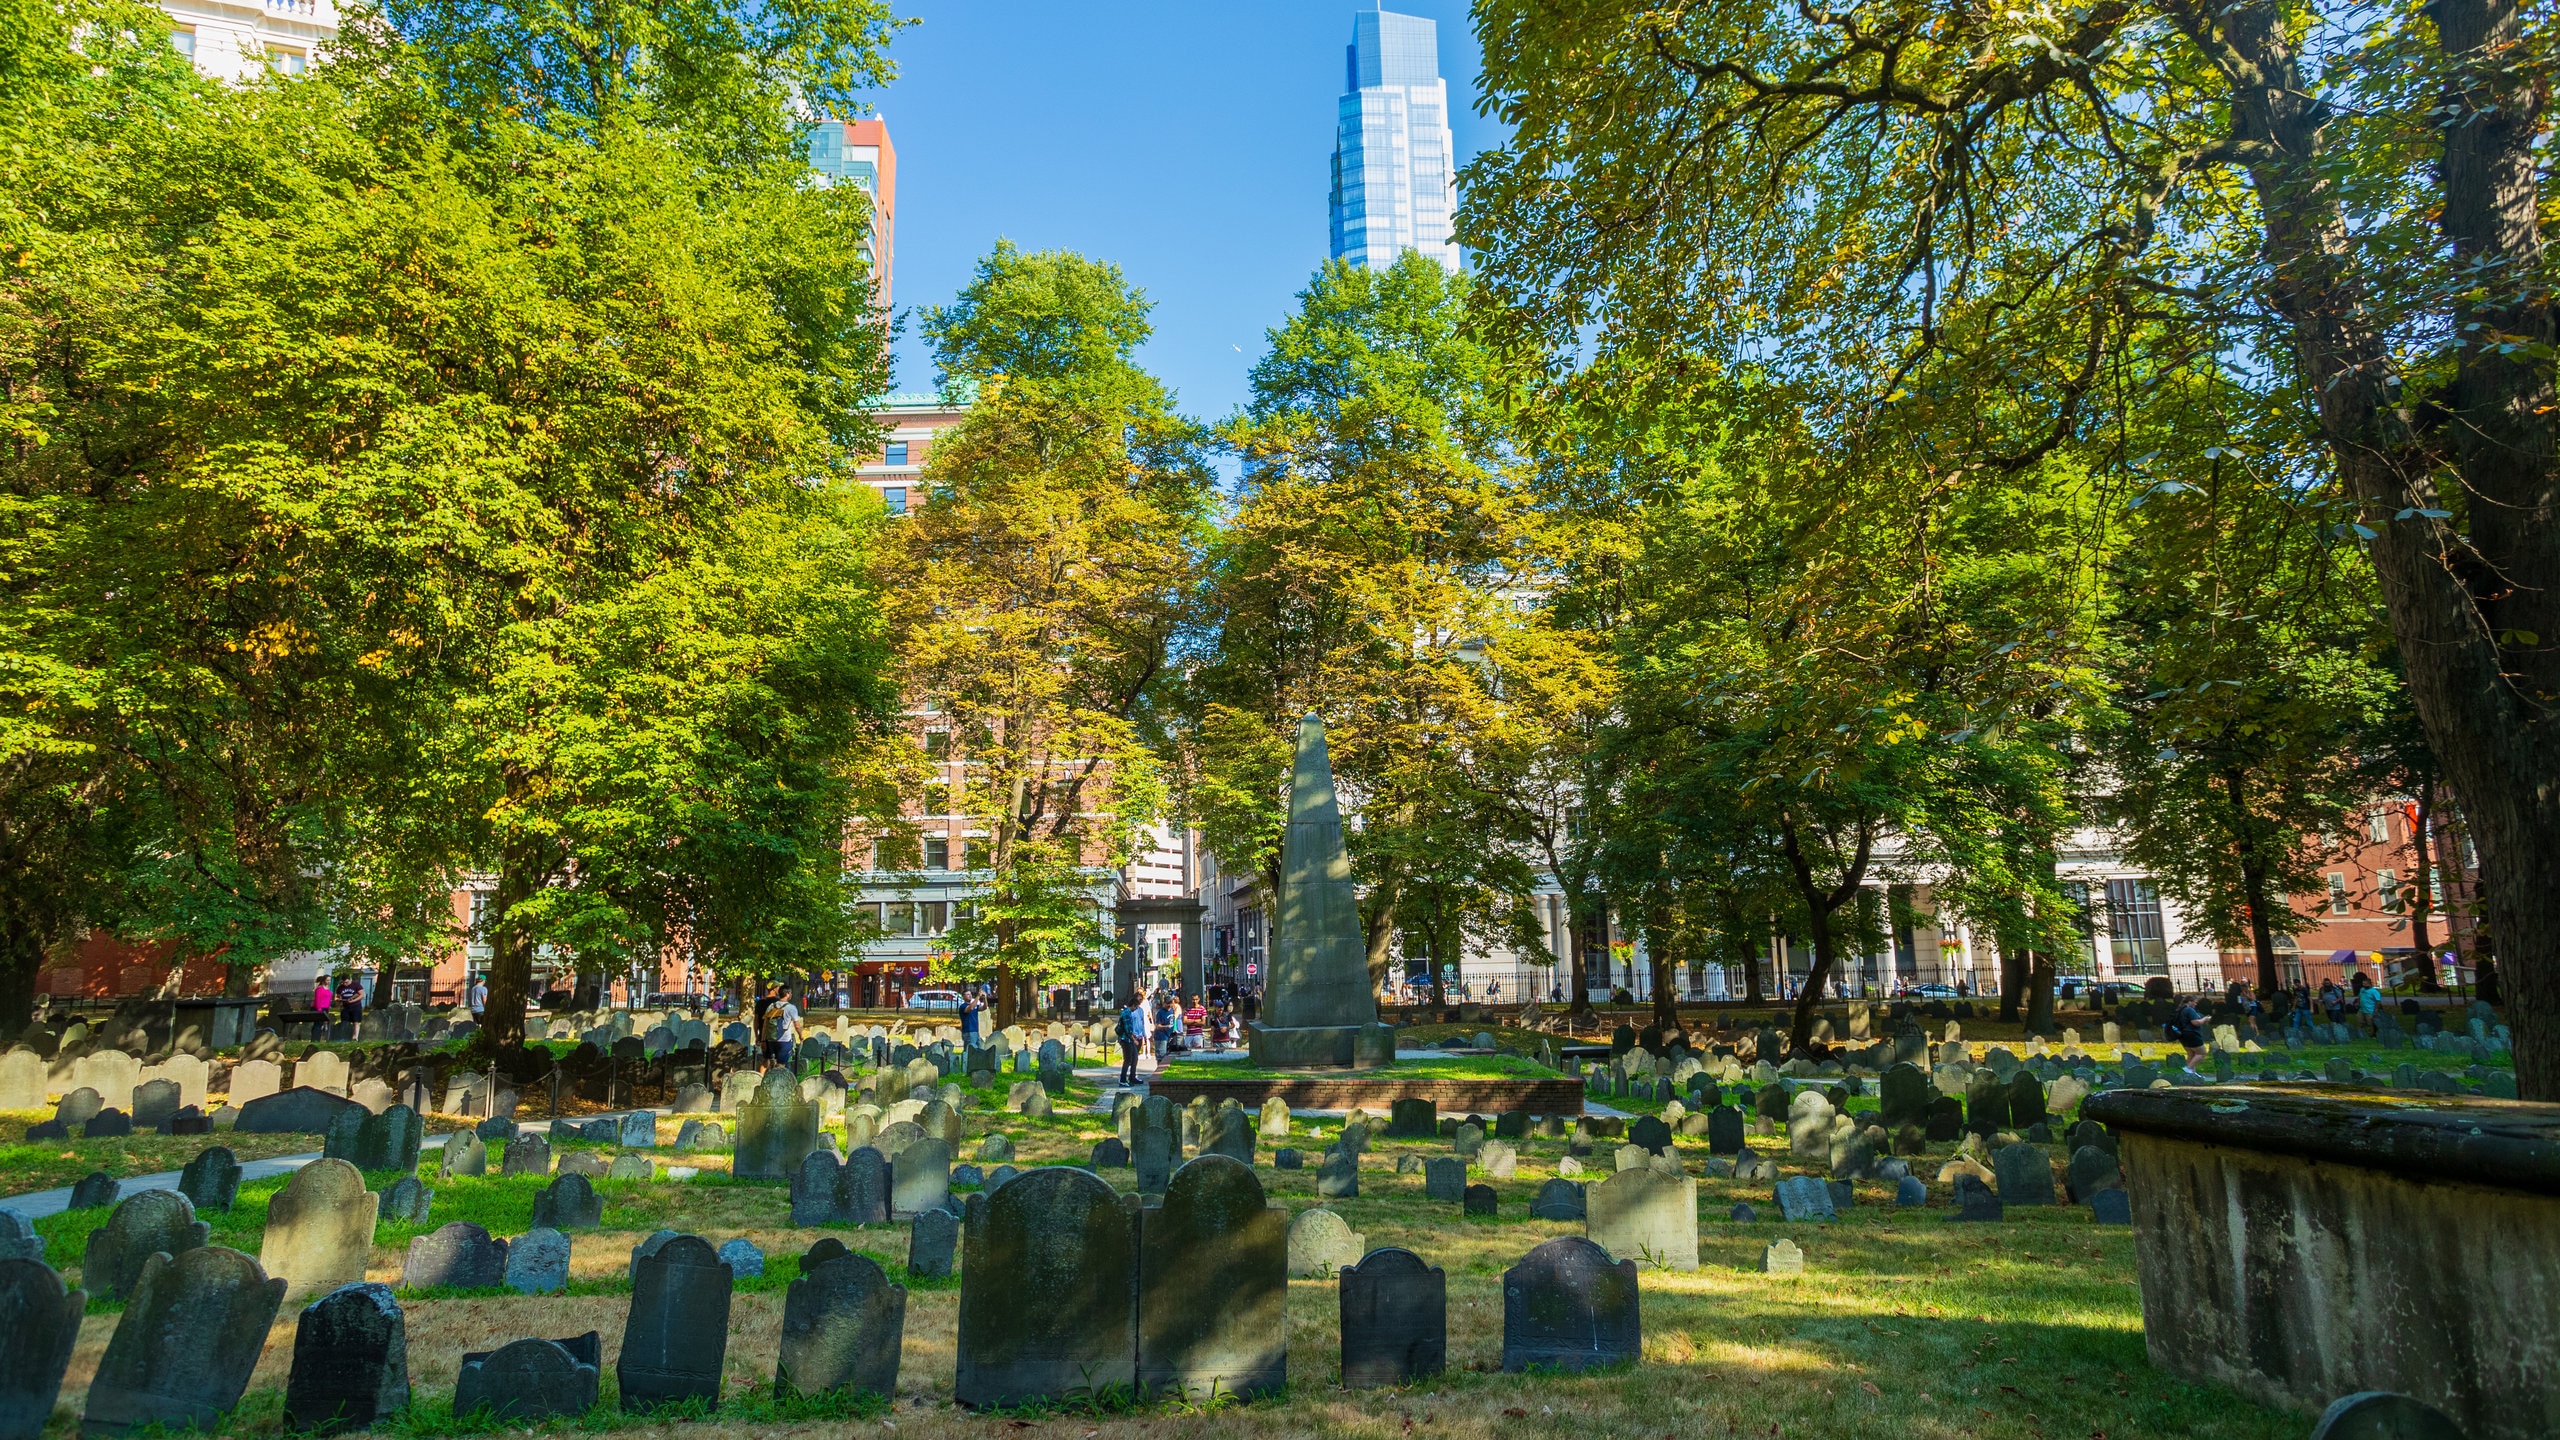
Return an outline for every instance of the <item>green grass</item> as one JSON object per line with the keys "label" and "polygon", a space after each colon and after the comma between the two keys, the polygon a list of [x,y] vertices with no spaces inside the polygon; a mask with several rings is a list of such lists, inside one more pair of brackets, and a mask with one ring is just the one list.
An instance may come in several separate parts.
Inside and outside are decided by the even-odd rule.
{"label": "green grass", "polygon": [[1509,1078],[1520,1079],[1560,1078],[1564,1073],[1518,1055],[1436,1055],[1401,1058],[1388,1068],[1355,1072],[1315,1072],[1262,1069],[1241,1063],[1178,1059],[1162,1073],[1164,1078],[1174,1080],[1264,1080],[1316,1078],[1465,1079]]}

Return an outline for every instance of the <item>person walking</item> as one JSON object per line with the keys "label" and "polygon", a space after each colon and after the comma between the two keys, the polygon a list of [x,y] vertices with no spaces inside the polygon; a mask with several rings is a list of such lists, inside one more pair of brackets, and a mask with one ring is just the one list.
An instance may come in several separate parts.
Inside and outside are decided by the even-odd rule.
{"label": "person walking", "polygon": [[2204,1017],[2191,997],[2183,1001],[2174,1015],[2168,1027],[2170,1038],[2185,1047],[2188,1065],[2191,1070],[2205,1053]]}
{"label": "person walking", "polygon": [[1153,1049],[1159,1072],[1168,1065],[1175,1051],[1179,1017],[1170,995],[1159,991],[1152,1017]]}
{"label": "person walking", "polygon": [[484,975],[474,976],[467,992],[466,1001],[472,1020],[476,1023],[482,1019],[487,1003],[487,987]]}
{"label": "person walking", "polygon": [[1121,1083],[1125,1086],[1137,1085],[1139,1048],[1145,1034],[1146,1019],[1136,994],[1132,992],[1124,997],[1118,1016],[1117,1030],[1121,1053]]}
{"label": "person walking", "polygon": [[2379,985],[2361,971],[2354,977],[2357,991],[2356,1004],[2360,1027],[2368,1035],[2376,1033],[2378,1029],[2377,1014],[2382,993]]}
{"label": "person walking", "polygon": [[971,985],[964,988],[960,1011],[961,1027],[965,1047],[973,1048],[980,1044],[981,1014],[985,1008],[985,1001],[977,985]]}
{"label": "person walking", "polygon": [[779,997],[771,1012],[774,1057],[787,1068],[791,1064],[796,1045],[800,1037],[801,1017],[799,1009],[786,994]]}
{"label": "person walking", "polygon": [[316,978],[312,999],[313,1009],[319,1013],[323,1024],[328,1023],[334,1006],[335,995],[328,977],[324,974]]}

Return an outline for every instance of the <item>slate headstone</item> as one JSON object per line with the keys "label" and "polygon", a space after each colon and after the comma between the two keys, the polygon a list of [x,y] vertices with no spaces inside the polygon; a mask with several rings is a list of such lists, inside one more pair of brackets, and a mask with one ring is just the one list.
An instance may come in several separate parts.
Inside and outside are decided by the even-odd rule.
{"label": "slate headstone", "polygon": [[36,1440],[51,1419],[67,1367],[77,1341],[87,1297],[82,1290],[67,1287],[61,1276],[37,1255],[0,1257],[0,1335],[7,1339],[0,1347],[0,1435],[12,1440]]}
{"label": "slate headstone", "polygon": [[1353,1231],[1338,1213],[1318,1206],[1300,1212],[1288,1225],[1287,1262],[1289,1276],[1300,1278],[1323,1278],[1337,1275],[1360,1260],[1365,1246],[1364,1237]]}
{"label": "slate headstone", "polygon": [[2088,1201],[2093,1223],[2104,1225],[2131,1225],[2132,1217],[2129,1193],[2122,1188],[2112,1188],[2095,1192]]}
{"label": "slate headstone", "polygon": [[2022,1141],[2002,1148],[1991,1157],[2002,1205],[2049,1205],[2056,1202],[2050,1158],[2042,1147]]}
{"label": "slate headstone", "polygon": [[410,1241],[402,1270],[401,1287],[410,1291],[435,1287],[468,1288],[494,1288],[504,1283],[508,1260],[509,1242],[493,1237],[477,1223],[457,1220]]}
{"label": "slate headstone", "polygon": [[1324,1156],[1317,1166],[1317,1194],[1326,1199],[1358,1198],[1359,1190],[1359,1171],[1357,1154],[1346,1151],[1330,1150]]}
{"label": "slate headstone", "polygon": [[178,1255],[210,1243],[210,1224],[198,1220],[190,1198],[177,1191],[143,1190],[119,1201],[104,1225],[92,1231],[86,1239],[82,1269],[84,1286],[97,1298],[122,1301],[132,1294],[147,1260],[156,1252]]}
{"label": "slate headstone", "polygon": [[307,1433],[330,1434],[365,1429],[408,1408],[409,1396],[404,1314],[388,1286],[359,1281],[336,1289],[304,1308],[298,1319],[285,1400],[285,1415],[290,1429]]}
{"label": "slate headstone", "polygon": [[1565,1236],[1543,1242],[1503,1275],[1504,1329],[1502,1369],[1515,1374],[1535,1364],[1573,1370],[1635,1361],[1642,1354],[1637,1264],[1632,1260],[1613,1263],[1605,1250],[1584,1237]]}
{"label": "slate headstone", "polygon": [[600,1388],[600,1341],[595,1331],[569,1340],[522,1338],[489,1353],[464,1355],[452,1401],[452,1412],[459,1417],[484,1411],[495,1421],[526,1421],[582,1415],[596,1407]]}
{"label": "slate headstone", "polygon": [[584,1174],[566,1173],[556,1177],[534,1197],[533,1225],[565,1231],[598,1228],[601,1224],[603,1199]]}
{"label": "slate headstone", "polygon": [[1906,1174],[1897,1181],[1896,1202],[1898,1206],[1909,1208],[1926,1207],[1928,1196],[1927,1184],[1917,1176]]}
{"label": "slate headstone", "polygon": [[2003,1220],[2003,1201],[1973,1174],[1958,1174],[1952,1182],[1957,1210],[1952,1219],[1959,1222],[1998,1222]]}
{"label": "slate headstone", "polygon": [[187,1196],[198,1213],[228,1212],[236,1201],[242,1170],[232,1151],[224,1146],[209,1146],[191,1158],[181,1172],[178,1190]]}
{"label": "slate headstone", "polygon": [[[1162,1203],[1140,1215],[1138,1389],[1147,1394],[1178,1392],[1196,1401],[1222,1394],[1248,1400],[1285,1388],[1288,1219],[1268,1206],[1262,1186],[1250,1166],[1225,1154],[1209,1153],[1187,1162],[1174,1176]],[[1230,1129],[1243,1128],[1239,1111]]]}
{"label": "slate headstone", "polygon": [[1541,1187],[1531,1206],[1531,1216],[1539,1219],[1565,1221],[1586,1220],[1588,1200],[1585,1186],[1569,1179],[1557,1178],[1546,1181]]}
{"label": "slate headstone", "polygon": [[735,1274],[705,1240],[680,1234],[635,1263],[633,1297],[615,1369],[623,1410],[638,1413],[696,1398],[718,1406]]}
{"label": "slate headstone", "polygon": [[763,1276],[765,1265],[765,1257],[761,1249],[745,1238],[739,1236],[724,1243],[717,1249],[717,1258],[728,1267],[735,1278],[742,1279]]}
{"label": "slate headstone", "polygon": [[[157,1253],[147,1259],[90,1386],[81,1425],[83,1437],[120,1436],[149,1424],[174,1429],[207,1428],[237,1406],[262,1353],[288,1287],[284,1278],[270,1278],[255,1260],[238,1251],[207,1244],[174,1257]],[[340,1163],[322,1160],[309,1170]]]}
{"label": "slate headstone", "polygon": [[890,1209],[891,1219],[907,1219],[928,1210],[945,1208],[950,1200],[951,1147],[939,1138],[927,1137],[904,1148],[891,1160]]}
{"label": "slate headstone", "polygon": [[910,1228],[910,1244],[907,1265],[909,1276],[920,1279],[942,1279],[952,1275],[961,1223],[949,1210],[934,1208],[916,1214]]}
{"label": "slate headstone", "polygon": [[572,1251],[571,1240],[561,1231],[547,1226],[534,1228],[508,1242],[502,1282],[507,1288],[523,1294],[545,1294],[565,1291]]}
{"label": "slate headstone", "polygon": [[1423,1160],[1424,1192],[1426,1199],[1441,1201],[1457,1201],[1461,1199],[1467,1182],[1467,1165],[1465,1160],[1453,1157],[1429,1157]]}
{"label": "slate headstone", "polygon": [[867,1392],[886,1398],[895,1397],[907,1295],[869,1256],[846,1252],[838,1242],[836,1252],[818,1260],[816,1247],[803,1260],[786,1296],[775,1386],[780,1394],[819,1394],[846,1390]]}
{"label": "slate headstone", "polygon": [[1405,1248],[1387,1247],[1370,1253],[1339,1273],[1340,1359],[1343,1386],[1349,1389],[1408,1385],[1442,1373],[1446,1364],[1446,1274]]}
{"label": "slate headstone", "polygon": [[2409,1396],[2391,1392],[2367,1391],[2341,1396],[2325,1409],[2311,1435],[2311,1440],[2467,1440],[2459,1426],[2441,1412]]}
{"label": "slate headstone", "polygon": [[548,1139],[540,1135],[526,1133],[513,1136],[506,1141],[501,1162],[501,1175],[547,1175],[551,1173],[551,1157]]}
{"label": "slate headstone", "polygon": [[473,1130],[458,1130],[448,1138],[440,1160],[442,1174],[459,1177],[486,1176],[488,1160],[486,1145]]}
{"label": "slate headstone", "polygon": [[1109,1185],[1081,1168],[1051,1167],[1028,1171],[1000,1189],[970,1196],[965,1219],[966,1262],[961,1277],[954,1398],[962,1405],[983,1409],[1135,1388],[1138,1255],[1134,1221]]}
{"label": "slate headstone", "polygon": [[1783,1218],[1789,1221],[1831,1220],[1837,1218],[1837,1208],[1829,1185],[1821,1178],[1798,1175],[1779,1181],[1774,1188],[1773,1198]]}
{"label": "slate headstone", "polygon": [[102,1172],[93,1171],[73,1186],[66,1208],[72,1210],[107,1207],[116,1204],[120,1189],[119,1183]]}

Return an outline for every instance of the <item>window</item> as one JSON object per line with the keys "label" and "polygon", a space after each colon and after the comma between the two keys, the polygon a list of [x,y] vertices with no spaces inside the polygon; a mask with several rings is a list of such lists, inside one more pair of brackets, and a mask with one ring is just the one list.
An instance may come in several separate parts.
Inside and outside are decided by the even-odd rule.
{"label": "window", "polygon": [[909,443],[904,441],[888,442],[885,447],[884,464],[890,466],[905,466],[909,464]]}
{"label": "window", "polygon": [[942,760],[948,757],[950,749],[950,736],[948,730],[927,730],[923,736],[923,751],[929,759]]}
{"label": "window", "polygon": [[949,840],[942,836],[927,836],[922,841],[923,868],[927,870],[944,870],[949,868]]}
{"label": "window", "polygon": [[920,866],[920,847],[917,837],[910,835],[881,836],[874,844],[873,870],[881,872],[912,871]]}
{"label": "window", "polygon": [[2396,912],[2402,908],[2399,882],[2395,869],[2376,869],[2375,882],[2380,908],[2388,912]]}
{"label": "window", "polygon": [[917,907],[921,935],[938,936],[946,933],[949,927],[950,906],[948,902],[936,901],[918,902]]}
{"label": "window", "polygon": [[[2095,921],[2089,884],[2084,881],[2065,881],[2060,886],[2065,898],[2073,908],[2072,922],[2081,936],[2079,944],[2063,952],[2057,967],[2058,973],[2069,975],[2093,975],[2097,956]],[[1907,945],[1909,940],[1905,939],[1899,943]]]}
{"label": "window", "polygon": [[893,516],[904,516],[907,512],[908,489],[902,486],[888,486],[882,488],[881,493],[887,512]]}
{"label": "window", "polygon": [[2167,971],[2163,915],[2155,889],[2149,882],[2135,878],[2106,881],[2112,956],[2115,970],[2119,975],[2165,975]]}
{"label": "window", "polygon": [[2328,910],[2334,916],[2343,916],[2351,913],[2351,904],[2348,896],[2345,876],[2341,873],[2332,872],[2326,876],[2329,895]]}
{"label": "window", "polygon": [[946,782],[930,782],[923,789],[923,811],[926,816],[944,816],[952,813],[952,787]]}
{"label": "window", "polygon": [[173,30],[171,38],[173,46],[179,53],[192,61],[196,54],[196,33],[192,27],[180,26]]}
{"label": "window", "polygon": [[268,46],[267,51],[267,62],[270,67],[286,75],[299,76],[306,73],[308,60],[306,52],[286,47]]}
{"label": "window", "polygon": [[915,904],[907,901],[883,902],[883,930],[886,935],[902,937],[914,934]]}
{"label": "window", "polygon": [[970,839],[965,842],[966,868],[970,870],[985,870],[991,867],[991,851],[990,842],[984,839]]}
{"label": "window", "polygon": [[2369,837],[2375,843],[2388,843],[2391,837],[2388,811],[2377,810],[2369,815]]}

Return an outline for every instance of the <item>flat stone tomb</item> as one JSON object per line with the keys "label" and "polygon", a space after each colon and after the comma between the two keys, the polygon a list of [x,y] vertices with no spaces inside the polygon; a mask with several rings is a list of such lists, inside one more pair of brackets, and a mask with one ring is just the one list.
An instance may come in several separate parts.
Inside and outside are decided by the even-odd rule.
{"label": "flat stone tomb", "polygon": [[1108,1184],[1080,1168],[1046,1167],[1026,1172],[993,1194],[972,1195],[967,1208],[957,1334],[956,1401],[970,1407],[1009,1406],[1134,1388],[1136,1380],[1136,1304],[1139,1267],[1134,1222]]}
{"label": "flat stone tomb", "polygon": [[1446,1362],[1446,1279],[1444,1271],[1404,1248],[1388,1247],[1372,1252],[1339,1274],[1341,1371],[1345,1388],[1409,1385],[1442,1372]]}
{"label": "flat stone tomb", "polygon": [[[803,1258],[800,1276],[790,1283],[786,1298],[775,1386],[778,1392],[814,1394],[842,1390],[866,1391],[889,1398],[896,1394],[907,1294],[868,1256],[847,1252],[839,1241],[826,1240]],[[819,1259],[821,1248],[831,1245],[834,1252]]]}
{"label": "flat stone tomb", "polygon": [[409,1405],[404,1314],[388,1286],[360,1281],[334,1290],[305,1308],[298,1318],[285,1402],[286,1415],[293,1430],[324,1434],[371,1428],[378,1419],[399,1413]]}
{"label": "flat stone tomb", "polygon": [[1502,1369],[1515,1373],[1536,1365],[1572,1370],[1630,1362],[1641,1356],[1641,1328],[1637,1262],[1612,1261],[1607,1251],[1583,1237],[1565,1236],[1544,1242],[1504,1274],[1504,1336]]}
{"label": "flat stone tomb", "polygon": [[146,1260],[133,1294],[119,1318],[89,1390],[81,1427],[83,1437],[119,1436],[153,1423],[170,1429],[205,1428],[240,1402],[286,1293],[287,1281],[269,1277],[255,1259],[225,1247],[202,1246],[175,1257],[155,1253]]}
{"label": "flat stone tomb", "polygon": [[1250,1167],[1225,1154],[1197,1156],[1176,1173],[1161,1205],[1147,1208],[1140,1216],[1138,1386],[1142,1394],[1177,1391],[1196,1401],[1219,1396],[1250,1398],[1276,1392],[1286,1384],[1286,1293],[1289,1221],[1283,1213],[1269,1208],[1262,1186]]}
{"label": "flat stone tomb", "polygon": [[624,1410],[637,1413],[698,1396],[717,1406],[727,1342],[734,1274],[708,1243],[695,1236],[678,1235],[635,1263],[633,1297],[615,1370]]}

